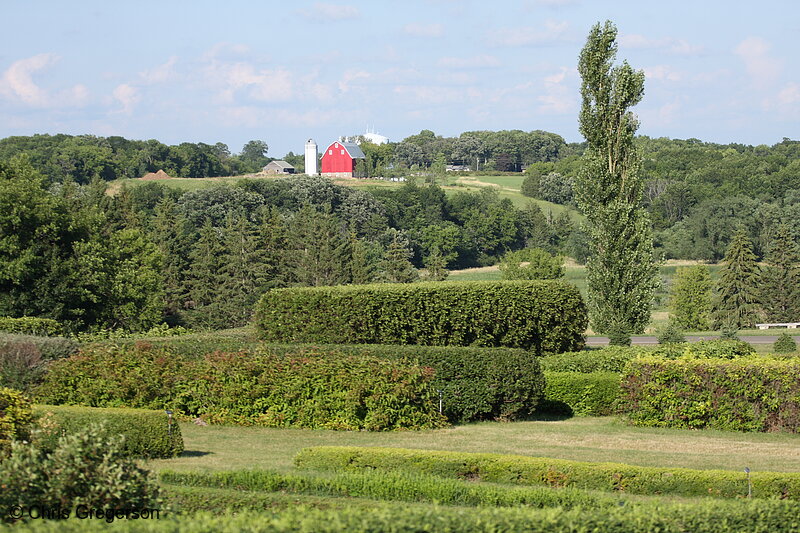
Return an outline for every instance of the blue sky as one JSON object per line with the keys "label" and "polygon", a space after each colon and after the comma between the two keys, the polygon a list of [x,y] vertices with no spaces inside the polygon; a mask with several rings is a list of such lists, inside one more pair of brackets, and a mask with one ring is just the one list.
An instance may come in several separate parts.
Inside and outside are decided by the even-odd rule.
{"label": "blue sky", "polygon": [[134,2],[3,0],[0,40],[0,137],[41,133],[113,135],[167,142],[224,142],[236,153],[250,138],[267,141],[272,157],[302,151],[304,141],[311,136],[323,145],[338,136],[362,133],[369,127],[395,141],[428,128],[445,137],[476,129],[541,129],[558,133],[568,141],[581,141],[577,125],[580,81],[575,67],[590,26],[610,18],[619,28],[619,56],[646,73],[645,98],[636,108],[644,135],[772,145],[785,137],[800,139],[800,2],[792,0],[735,1],[569,0],[469,1],[442,0],[370,1],[220,1],[138,0]]}

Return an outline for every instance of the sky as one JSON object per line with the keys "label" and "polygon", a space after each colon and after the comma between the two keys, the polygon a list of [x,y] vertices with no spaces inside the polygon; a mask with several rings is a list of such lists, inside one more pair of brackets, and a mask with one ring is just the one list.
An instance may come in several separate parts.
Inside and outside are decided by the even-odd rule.
{"label": "sky", "polygon": [[796,0],[672,0],[537,0],[271,1],[139,0],[119,3],[106,0],[0,0],[0,136],[67,133],[159,140],[170,145],[185,142],[226,143],[235,154],[252,138],[267,142],[272,157],[301,152],[308,137],[324,145],[341,136],[374,131],[397,141],[427,128],[442,136],[458,136],[462,131],[515,129],[551,131],[571,142],[581,141],[578,124],[580,78],[575,65],[592,24],[610,20],[618,27],[618,58],[645,72],[645,97],[634,109],[642,122],[638,133],[652,137],[693,138],[719,143],[770,144],[800,137],[800,6]]}

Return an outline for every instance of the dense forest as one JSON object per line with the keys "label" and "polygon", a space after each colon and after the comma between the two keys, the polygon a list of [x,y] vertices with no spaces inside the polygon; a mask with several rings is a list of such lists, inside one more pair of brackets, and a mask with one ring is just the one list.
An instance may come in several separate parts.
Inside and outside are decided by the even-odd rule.
{"label": "dense forest", "polygon": [[[494,264],[506,252],[535,247],[585,260],[588,248],[577,216],[545,214],[534,202],[520,209],[491,190],[448,192],[423,176],[443,172],[444,163],[466,162],[486,173],[524,168],[523,195],[571,206],[573,182],[583,148],[546,132],[470,132],[446,139],[425,131],[395,144],[363,145],[371,174],[403,173],[410,179],[402,186],[365,191],[336,185],[324,178],[301,176],[277,180],[250,180],[189,192],[176,191],[154,181],[106,195],[108,181],[163,169],[174,176],[198,177],[256,172],[268,159],[266,142],[251,141],[235,156],[223,144],[166,146],[158,142],[66,135],[6,138],[0,145],[0,315],[52,317],[77,329],[116,328],[141,331],[161,322],[213,328],[244,324],[258,295],[271,287],[373,282],[404,282],[445,277],[448,269]],[[636,140],[644,161],[645,203],[653,222],[659,252],[665,257],[720,260],[736,229],[743,226],[754,243],[756,256],[762,258],[778,224],[789,223],[796,241],[800,233],[794,222],[800,219],[800,142],[787,140],[772,146],[719,145],[697,141],[640,138]]]}

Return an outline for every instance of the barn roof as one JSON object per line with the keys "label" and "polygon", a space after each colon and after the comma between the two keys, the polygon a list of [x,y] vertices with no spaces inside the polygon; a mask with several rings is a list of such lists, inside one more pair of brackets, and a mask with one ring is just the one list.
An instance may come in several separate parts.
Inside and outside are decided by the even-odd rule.
{"label": "barn roof", "polygon": [[274,160],[266,165],[264,168],[266,169],[268,167],[272,166],[276,166],[280,168],[281,169],[293,169],[294,167],[290,164],[287,162],[283,160]]}
{"label": "barn roof", "polygon": [[358,158],[366,158],[365,154],[357,144],[349,142],[339,142],[339,144],[347,150],[351,157],[355,159]]}

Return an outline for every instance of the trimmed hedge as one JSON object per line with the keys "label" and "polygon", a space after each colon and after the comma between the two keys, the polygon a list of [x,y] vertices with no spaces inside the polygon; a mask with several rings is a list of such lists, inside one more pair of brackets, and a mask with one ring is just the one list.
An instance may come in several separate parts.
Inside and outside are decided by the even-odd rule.
{"label": "trimmed hedge", "polygon": [[[377,503],[371,508],[352,506],[329,509],[316,509],[306,506],[297,506],[274,514],[255,511],[232,514],[201,512],[190,516],[174,515],[159,519],[119,520],[113,531],[130,532],[232,533],[241,531],[322,533],[345,532],[374,533],[473,532],[516,533],[522,531],[535,531],[541,533],[579,533],[592,532],[615,533],[783,533],[796,532],[800,526],[796,502],[748,501],[744,502],[706,502],[699,504],[677,504],[624,506],[614,509],[503,509],[485,508],[463,509],[430,505]],[[81,520],[45,521],[38,520],[28,524],[15,524],[15,532],[91,533],[108,531],[109,526],[102,520]]]}
{"label": "trimmed hedge", "polygon": [[545,399],[540,408],[540,412],[569,415],[598,416],[612,415],[620,390],[620,374],[612,372],[594,372],[590,373],[572,372],[545,372]]}
{"label": "trimmed hedge", "polygon": [[11,318],[13,317],[0,317],[0,332],[13,333],[42,336],[59,336],[64,335],[65,331],[62,325],[58,322],[51,319],[31,317]]}
{"label": "trimmed hedge", "polygon": [[297,355],[269,353],[211,353],[200,359],[177,356],[166,349],[143,344],[138,346],[97,345],[83,350],[79,355],[53,363],[38,393],[41,401],[54,404],[77,404],[103,407],[170,408],[178,414],[202,418],[213,423],[228,423],[277,427],[299,427],[353,430],[424,429],[444,426],[446,421],[436,410],[437,395],[432,385],[433,370],[408,361],[388,361],[372,357],[325,352],[307,352]]}
{"label": "trimmed hedge", "polygon": [[406,344],[509,347],[541,351],[561,352],[581,349],[585,341],[583,335],[588,323],[586,307],[577,287],[558,281],[511,281],[483,282],[439,282],[275,289],[266,293],[257,304],[255,322],[261,337],[268,342],[366,344]]}
{"label": "trimmed hedge", "polygon": [[578,489],[554,489],[542,487],[506,487],[472,483],[425,474],[398,472],[375,472],[365,471],[341,472],[332,476],[304,473],[281,474],[276,472],[253,470],[240,470],[209,473],[164,471],[160,475],[160,482],[169,484],[245,490],[377,499],[396,501],[436,503],[443,505],[511,507],[524,506],[539,508],[554,507],[568,508],[581,507],[585,508],[610,507],[619,503],[618,499],[594,495]]}
{"label": "trimmed hedge", "polygon": [[11,442],[16,440],[25,439],[28,437],[33,417],[31,404],[28,398],[21,392],[10,388],[0,387],[0,457],[10,450]]}
{"label": "trimmed hedge", "polygon": [[123,435],[122,452],[129,456],[152,458],[167,458],[179,456],[185,448],[179,425],[176,419],[171,422],[164,411],[137,409],[101,408],[70,406],[36,405],[33,410],[39,430],[34,441],[37,446],[47,451],[54,450],[61,435],[78,433],[93,423],[102,424],[104,430],[109,436]]}
{"label": "trimmed hedge", "polygon": [[603,348],[556,354],[545,354],[540,360],[542,370],[546,372],[580,372],[584,373],[599,372],[621,372],[629,360],[652,351],[642,347],[610,346]]}
{"label": "trimmed hedge", "polygon": [[744,357],[755,353],[755,349],[748,343],[740,340],[732,339],[715,339],[706,341],[664,344],[651,351],[653,355],[670,359],[683,358],[705,359],[712,358],[717,358],[732,359],[740,357]]}
{"label": "trimmed hedge", "polygon": [[739,431],[783,431],[798,432],[800,425],[800,360],[763,357],[749,357],[730,360],[722,359],[689,359],[667,360],[660,358],[643,358],[632,361],[628,366],[622,380],[620,406],[633,424],[645,426],[689,428],[710,428]]}
{"label": "trimmed hedge", "polygon": [[443,413],[451,423],[491,419],[502,420],[514,420],[535,412],[543,397],[545,383],[539,364],[539,359],[529,352],[519,349],[495,348],[385,345],[266,345],[266,349],[276,353],[291,354],[309,350],[335,354],[372,357],[395,361],[408,360],[435,369],[432,385],[436,391],[442,391]]}
{"label": "trimmed hedge", "polygon": [[[335,447],[314,447],[302,450],[294,459],[295,466],[302,469],[349,471],[363,469],[428,474],[446,477],[504,483],[626,492],[634,494],[667,494],[689,496],[713,496],[731,498],[747,497],[748,484],[745,472],[646,467],[614,463],[594,463],[526,456],[385,448]],[[753,497],[800,500],[800,473],[752,472],[750,476]]]}

